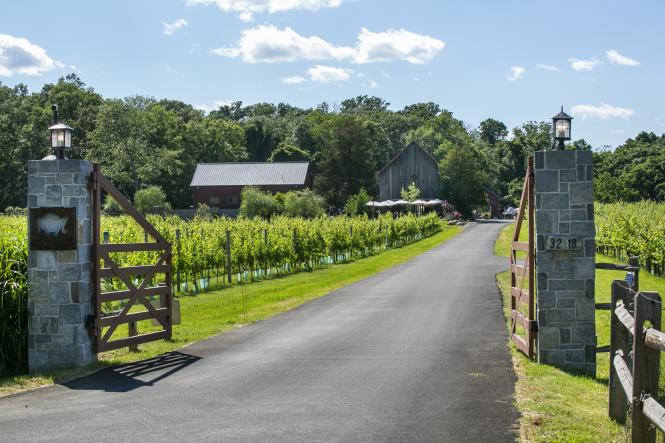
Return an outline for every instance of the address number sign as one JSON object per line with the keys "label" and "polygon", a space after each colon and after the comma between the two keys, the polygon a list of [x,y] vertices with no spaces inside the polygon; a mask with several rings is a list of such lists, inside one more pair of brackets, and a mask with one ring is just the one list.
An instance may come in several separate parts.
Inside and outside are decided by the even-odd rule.
{"label": "address number sign", "polygon": [[579,250],[583,249],[583,240],[579,238],[564,236],[546,236],[545,250]]}

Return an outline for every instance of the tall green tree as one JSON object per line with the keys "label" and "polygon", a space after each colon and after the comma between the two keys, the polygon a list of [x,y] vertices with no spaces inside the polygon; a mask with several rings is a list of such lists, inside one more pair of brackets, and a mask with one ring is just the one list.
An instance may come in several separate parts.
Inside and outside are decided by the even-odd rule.
{"label": "tall green tree", "polygon": [[315,188],[319,194],[324,196],[330,204],[340,207],[345,203],[348,197],[359,192],[362,187],[372,194],[376,188],[376,178],[377,166],[375,160],[375,154],[378,150],[377,139],[372,138],[371,123],[356,116],[346,116],[340,115],[332,120],[330,128],[330,142],[326,150],[322,154],[319,164],[319,173],[315,180]]}
{"label": "tall green tree", "polygon": [[440,164],[440,171],[443,184],[443,196],[460,212],[466,216],[470,216],[473,209],[483,204],[485,200],[483,185],[485,178],[480,167],[479,154],[471,149],[460,146],[456,146],[450,150]]}

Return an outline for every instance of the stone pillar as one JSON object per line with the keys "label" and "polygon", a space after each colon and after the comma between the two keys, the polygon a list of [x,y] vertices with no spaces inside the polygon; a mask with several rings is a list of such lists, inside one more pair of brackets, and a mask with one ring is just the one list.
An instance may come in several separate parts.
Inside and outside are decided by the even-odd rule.
{"label": "stone pillar", "polygon": [[[59,160],[28,161],[28,190],[27,205],[29,209],[29,217],[37,213],[33,208],[75,208],[76,220],[76,243],[71,250],[34,250],[30,246],[28,261],[28,299],[29,327],[28,346],[29,368],[31,373],[47,372],[55,368],[83,366],[95,360],[96,356],[93,352],[91,339],[85,326],[86,316],[93,314],[91,273],[92,231],[92,194],[88,186],[92,165],[88,160]],[[29,237],[35,237],[30,231]]]}
{"label": "stone pillar", "polygon": [[538,151],[535,156],[536,236],[537,317],[538,321],[538,362],[554,365],[566,369],[580,370],[595,376],[596,370],[595,293],[595,245],[593,167],[593,157],[590,151]]}

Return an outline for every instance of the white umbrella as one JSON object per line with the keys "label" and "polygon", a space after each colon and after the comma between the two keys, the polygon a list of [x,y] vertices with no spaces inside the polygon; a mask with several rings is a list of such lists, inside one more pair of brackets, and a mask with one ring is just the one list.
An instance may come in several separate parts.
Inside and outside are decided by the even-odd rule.
{"label": "white umbrella", "polygon": [[437,206],[442,204],[443,202],[442,200],[438,199],[433,199],[426,202],[427,207],[428,206]]}
{"label": "white umbrella", "polygon": [[385,200],[387,201],[380,202],[376,205],[379,207],[391,207],[395,205],[393,201],[391,200]]}
{"label": "white umbrella", "polygon": [[410,203],[413,205],[418,206],[423,206],[428,204],[429,203],[423,200],[418,199]]}
{"label": "white umbrella", "polygon": [[375,207],[380,205],[380,203],[375,201],[370,201],[366,203],[365,206],[370,207]]}
{"label": "white umbrella", "polygon": [[409,202],[399,199],[401,200],[398,200],[392,203],[394,203],[394,205],[405,205],[409,204]]}

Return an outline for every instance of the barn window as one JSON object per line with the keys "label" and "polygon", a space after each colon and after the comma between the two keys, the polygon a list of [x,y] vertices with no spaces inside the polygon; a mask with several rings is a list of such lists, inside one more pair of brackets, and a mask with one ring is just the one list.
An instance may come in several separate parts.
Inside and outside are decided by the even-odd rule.
{"label": "barn window", "polygon": [[227,196],[226,199],[226,204],[229,205],[237,205],[239,200],[237,196]]}
{"label": "barn window", "polygon": [[211,196],[210,198],[209,196],[208,202],[210,206],[219,207],[221,202],[221,201],[220,197],[216,196]]}

